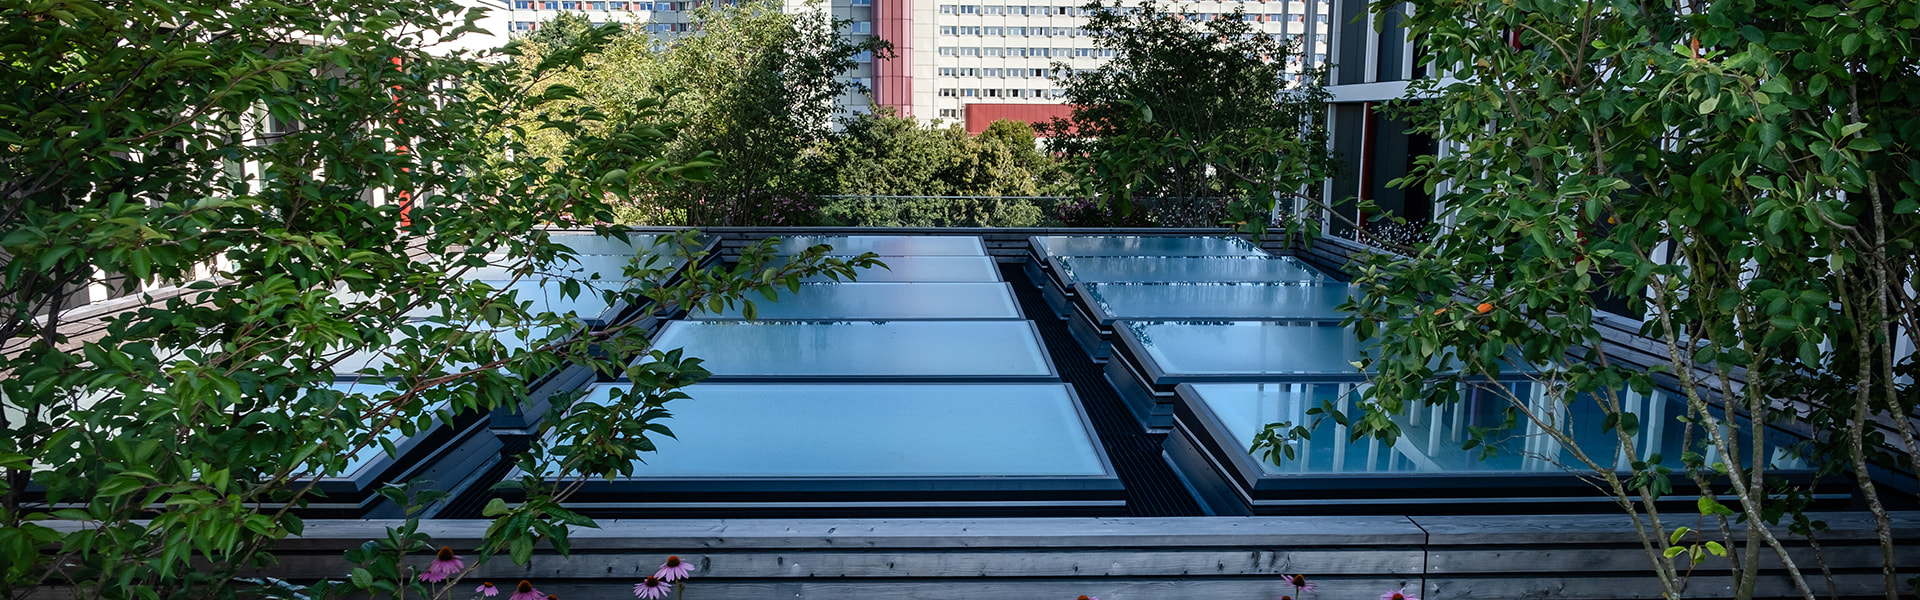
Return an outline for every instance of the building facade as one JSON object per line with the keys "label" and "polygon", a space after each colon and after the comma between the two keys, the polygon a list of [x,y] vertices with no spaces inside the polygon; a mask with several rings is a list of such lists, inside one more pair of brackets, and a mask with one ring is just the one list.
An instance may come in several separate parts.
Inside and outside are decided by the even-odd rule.
{"label": "building facade", "polygon": [[[817,4],[801,0],[785,0],[788,11],[823,10],[844,23],[841,34],[859,40],[878,37],[892,43],[893,57],[863,56],[848,77],[860,88],[841,99],[841,107],[853,113],[868,112],[880,107],[936,125],[965,124],[975,132],[997,117],[1039,121],[1065,113],[1062,88],[1053,76],[1056,65],[1078,70],[1093,69],[1112,57],[1113,50],[1099,47],[1085,29],[1089,15],[1081,0],[834,0]],[[1293,77],[1328,60],[1334,33],[1333,4],[1330,0],[1211,0],[1167,5],[1183,9],[1191,20],[1230,18],[1237,10],[1260,31],[1300,41],[1301,55],[1289,65]],[[509,35],[531,32],[563,11],[585,14],[591,21],[630,23],[662,36],[683,35],[698,27],[691,22],[691,11],[708,0],[630,2],[594,0],[508,0],[501,21]]]}

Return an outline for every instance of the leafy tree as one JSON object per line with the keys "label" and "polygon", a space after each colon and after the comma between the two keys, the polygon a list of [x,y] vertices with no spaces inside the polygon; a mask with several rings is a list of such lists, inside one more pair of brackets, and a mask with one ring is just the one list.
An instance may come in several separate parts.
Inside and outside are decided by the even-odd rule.
{"label": "leafy tree", "polygon": [[[666,121],[656,101],[634,105],[642,118],[606,124],[599,113],[556,106],[572,92],[558,85],[529,96],[526,85],[579,61],[614,32],[593,28],[535,63],[428,53],[427,46],[475,29],[476,17],[452,0],[402,0],[382,3],[159,0],[140,4],[0,2],[0,171],[0,347],[0,593],[16,598],[47,585],[69,586],[85,597],[180,598],[252,594],[235,574],[268,561],[274,541],[301,531],[297,509],[313,497],[314,477],[340,474],[354,453],[420,431],[434,418],[520,406],[532,378],[565,364],[583,364],[632,376],[634,388],[601,410],[547,415],[566,447],[604,450],[558,456],[537,447],[521,464],[536,473],[553,464],[567,477],[622,473],[664,428],[665,404],[704,373],[695,358],[649,350],[641,333],[621,326],[595,332],[462,274],[492,262],[511,270],[510,279],[538,278],[566,256],[536,225],[605,222],[609,199],[702,176],[711,165],[672,158],[650,121]],[[762,276],[756,263],[732,273],[693,272],[684,282],[666,286],[662,263],[631,266],[633,282],[556,282],[564,291],[680,305],[722,301],[822,270],[849,273],[851,264],[815,254]],[[536,541],[566,549],[568,525],[589,524],[536,484],[527,503],[500,514],[483,549],[525,561]],[[154,298],[109,318],[87,338],[65,338],[61,310],[74,288],[95,284],[126,288],[182,284],[182,295]],[[425,543],[409,526],[399,529],[335,591],[430,592],[398,560]],[[334,367],[358,352],[390,355],[394,365],[364,374],[391,386],[331,389]],[[543,157],[523,141],[544,129],[579,133]],[[685,256],[693,240],[681,236],[660,249]],[[422,322],[405,316],[415,308],[440,315]]]}
{"label": "leafy tree", "polygon": [[[1545,408],[1510,399],[1523,419],[1547,431],[1632,516],[1667,597],[1681,597],[1689,568],[1667,559],[1687,554],[1695,565],[1724,553],[1737,598],[1754,596],[1763,555],[1785,564],[1801,596],[1832,595],[1834,582],[1814,583],[1766,525],[1785,519],[1791,531],[1813,537],[1821,526],[1800,512],[1809,491],[1774,478],[1768,444],[1785,442],[1767,426],[1737,427],[1730,413],[1813,431],[1800,450],[1827,474],[1849,475],[1879,524],[1887,599],[1901,594],[1886,506],[1903,492],[1873,484],[1876,466],[1911,478],[1920,462],[1911,340],[1920,323],[1913,282],[1920,243],[1920,170],[1910,142],[1920,133],[1919,3],[1728,0],[1704,3],[1542,1],[1517,3],[1430,3],[1406,17],[1410,34],[1428,43],[1427,66],[1451,76],[1414,84],[1408,95],[1426,99],[1417,125],[1455,150],[1426,159],[1406,184],[1438,189],[1449,227],[1431,227],[1432,243],[1368,259],[1356,281],[1366,291],[1351,322],[1363,337],[1379,340],[1378,375],[1353,426],[1357,435],[1397,436],[1394,416],[1419,403],[1457,403],[1456,384],[1506,368],[1535,369],[1554,402]],[[1679,426],[1694,443],[1681,456],[1642,456],[1632,442],[1639,424],[1623,401],[1624,389],[1646,393],[1658,384],[1675,391],[1688,410]],[[1628,300],[1663,363],[1644,369],[1607,360],[1595,315],[1597,291]],[[1655,500],[1672,491],[1675,478],[1698,487],[1698,514],[1666,514]],[[1592,403],[1607,417],[1600,423],[1563,422],[1554,415],[1575,403]],[[1607,431],[1618,443],[1578,449],[1571,431]],[[1430,367],[1436,354],[1458,360],[1464,371],[1454,375]],[[1614,456],[1627,456],[1631,468],[1616,472]],[[1707,526],[1689,535],[1675,521]],[[1738,498],[1731,508],[1715,499],[1719,493]]]}
{"label": "leafy tree", "polygon": [[[666,158],[681,162],[713,160],[730,166],[704,182],[647,190],[630,216],[650,219],[648,224],[804,224],[812,215],[816,196],[830,191],[833,177],[822,152],[838,110],[834,102],[853,88],[844,77],[861,53],[886,53],[888,46],[878,38],[856,44],[836,34],[839,24],[820,11],[783,12],[779,1],[762,1],[697,9],[691,23],[698,33],[663,41],[639,29],[618,35],[603,51],[587,57],[581,66],[537,82],[528,82],[535,91],[553,85],[580,92],[572,107],[602,113],[607,124],[635,122],[650,98],[666,95],[664,110],[682,120],[667,145]],[[548,149],[563,144],[573,131],[556,131],[537,148]]]}
{"label": "leafy tree", "polygon": [[1097,1],[1085,6],[1092,12],[1085,27],[1098,46],[1116,51],[1099,69],[1079,71],[1058,63],[1054,71],[1074,109],[1071,118],[1050,124],[1051,150],[1070,159],[1070,168],[1086,191],[1104,201],[1119,201],[1121,215],[1130,213],[1135,197],[1185,199],[1219,198],[1251,202],[1236,208],[1234,220],[1262,228],[1266,218],[1247,218],[1248,211],[1268,213],[1278,196],[1295,196],[1306,184],[1323,179],[1331,166],[1321,120],[1326,96],[1313,72],[1304,86],[1287,88],[1283,65],[1300,51],[1297,44],[1259,31],[1241,18],[1241,9],[1217,19],[1196,23],[1151,1],[1131,8]]}
{"label": "leafy tree", "polygon": [[894,116],[883,112],[851,120],[843,132],[834,136],[830,147],[838,195],[944,196],[1036,196],[1059,191],[1063,174],[1056,160],[1039,150],[1032,127],[1022,121],[1000,120],[992,124],[978,136],[970,136],[958,125],[942,129],[921,125],[915,118]]}

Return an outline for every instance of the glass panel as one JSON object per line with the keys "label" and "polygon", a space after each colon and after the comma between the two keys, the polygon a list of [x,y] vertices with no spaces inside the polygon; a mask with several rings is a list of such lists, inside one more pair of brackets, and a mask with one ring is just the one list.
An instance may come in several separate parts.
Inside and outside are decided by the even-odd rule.
{"label": "glass panel", "polygon": [[[1329,402],[1345,412],[1357,402],[1365,384],[1302,383],[1298,384],[1193,384],[1199,403],[1219,418],[1233,439],[1221,442],[1249,449],[1255,435],[1268,424],[1284,422],[1313,427],[1309,441],[1295,443],[1296,458],[1262,466],[1265,473],[1536,472],[1589,471],[1571,452],[1523,415],[1512,429],[1501,429],[1512,397],[1548,420],[1559,420],[1589,458],[1614,461],[1616,469],[1627,469],[1626,453],[1612,432],[1601,430],[1605,415],[1598,402],[1584,394],[1564,404],[1547,395],[1546,386],[1532,381],[1473,384],[1462,389],[1462,401],[1445,407],[1412,406],[1409,413],[1394,417],[1403,434],[1390,446],[1370,437],[1349,443],[1346,428],[1327,418],[1316,425],[1305,411]],[[1656,390],[1651,396],[1628,393],[1621,396],[1622,407],[1638,416],[1641,427],[1634,443],[1642,458],[1655,453],[1677,458],[1686,447],[1684,428],[1666,425],[1687,412],[1683,404]],[[1482,449],[1462,450],[1472,427],[1498,429],[1486,440],[1495,452],[1482,458]],[[1809,468],[1804,460],[1793,458],[1775,444],[1772,451],[1774,468],[1793,470]],[[1716,456],[1696,431],[1693,450],[1705,454],[1711,464]],[[1740,419],[1737,426],[1747,427],[1747,420]]]}
{"label": "glass panel", "polygon": [[[576,318],[592,320],[601,318],[610,307],[601,290],[624,289],[624,284],[615,282],[582,282],[577,297],[567,298],[563,291],[562,283],[555,281],[522,280],[517,282],[497,281],[482,281],[495,288],[511,292],[515,301],[521,303],[531,302],[533,313],[549,312],[570,315]],[[444,314],[439,306],[423,306],[405,313],[408,318],[422,319]]]}
{"label": "glass panel", "polygon": [[[692,399],[671,402],[673,417],[666,422],[676,437],[650,436],[659,449],[636,465],[635,479],[670,477],[962,477],[999,476],[1098,476],[1106,474],[1096,448],[1064,384],[1000,385],[914,385],[824,384],[795,385],[701,384],[685,389]],[[591,389],[585,401],[604,401],[618,384],[600,384]]]}
{"label": "glass panel", "polygon": [[1052,374],[1041,347],[1028,321],[896,321],[796,322],[673,321],[655,339],[655,346],[662,349],[684,348],[687,355],[705,359],[703,366],[718,376],[1046,376]]}
{"label": "glass panel", "polygon": [[1330,282],[1317,284],[1286,283],[1264,284],[1162,283],[1095,283],[1086,285],[1087,294],[1104,320],[1145,319],[1307,319],[1332,320],[1343,319],[1347,314],[1335,308],[1348,300],[1352,287],[1347,284]]}
{"label": "glass panel", "polygon": [[[376,351],[361,351],[353,353],[334,363],[333,372],[338,376],[354,376],[370,371],[377,372],[393,365],[393,353],[399,350],[390,346]],[[529,340],[545,340],[549,334],[544,330],[522,330],[501,329],[492,331],[502,350],[510,354],[526,350]],[[465,370],[475,367],[474,362],[450,360],[443,366],[447,371]],[[410,337],[400,330],[390,333],[391,342],[397,343]],[[486,331],[483,327],[475,326],[474,331]]]}
{"label": "glass panel", "polygon": [[[879,259],[886,268],[875,267],[856,270],[858,282],[1002,282],[999,271],[992,258],[983,256],[916,256],[900,257],[890,256]],[[803,280],[809,282],[830,282],[830,278],[820,276]],[[773,260],[774,265],[783,264]]]}
{"label": "glass panel", "polygon": [[[558,261],[552,265],[536,269],[533,274],[522,277],[522,281],[535,281],[568,278],[586,280],[597,278],[601,280],[625,280],[626,267],[635,264],[635,256],[629,255],[584,254]],[[474,268],[466,272],[462,278],[474,280],[502,281],[512,279],[511,265],[516,262],[497,255],[489,255],[490,266]]]}
{"label": "glass panel", "polygon": [[1071,283],[1108,282],[1289,282],[1326,280],[1321,273],[1293,257],[1066,257],[1059,259],[1063,279]]}
{"label": "glass panel", "polygon": [[832,246],[831,255],[854,255],[870,252],[883,256],[986,256],[984,245],[978,237],[964,236],[793,236],[784,238],[776,247],[776,254],[796,254],[812,245],[825,244]]}
{"label": "glass panel", "polygon": [[[768,301],[756,295],[752,295],[760,319],[777,320],[846,320],[918,318],[923,319],[1019,319],[1020,315],[1009,287],[1003,283],[852,283],[848,284],[809,284],[790,294],[783,290],[776,301]],[[742,319],[741,308],[737,306],[715,315],[702,309],[694,310],[689,319]]]}
{"label": "glass panel", "polygon": [[[376,442],[358,450],[349,458],[346,466],[341,473],[340,477],[351,477],[377,459],[387,456],[382,445]],[[392,391],[393,387],[384,384],[365,382],[337,382],[326,385],[328,388],[342,393],[375,396]],[[395,445],[398,450],[404,438],[397,427],[387,427],[380,436]],[[432,412],[439,412],[447,406],[442,404],[433,408]]]}
{"label": "glass panel", "polygon": [[1266,256],[1265,252],[1244,239],[1226,237],[1099,236],[1034,236],[1033,243],[1040,249],[1043,256]]}
{"label": "glass panel", "polygon": [[549,235],[551,242],[571,248],[576,254],[589,255],[620,255],[629,257],[651,250],[659,236],[651,234],[629,234],[625,240],[586,233],[554,233]]}
{"label": "glass panel", "polygon": [[1353,364],[1372,343],[1362,343],[1346,328],[1328,325],[1302,325],[1265,321],[1238,321],[1215,323],[1144,322],[1123,322],[1148,353],[1148,358],[1168,375],[1275,374],[1323,374],[1356,375],[1360,373]]}

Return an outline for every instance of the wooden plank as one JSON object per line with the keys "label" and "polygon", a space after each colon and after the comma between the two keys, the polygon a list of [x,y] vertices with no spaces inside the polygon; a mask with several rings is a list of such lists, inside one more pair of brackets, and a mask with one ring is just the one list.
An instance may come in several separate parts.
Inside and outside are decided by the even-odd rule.
{"label": "wooden plank", "polygon": [[[1548,544],[1552,545],[1599,544],[1637,545],[1639,541],[1625,515],[1536,515],[1523,517],[1505,516],[1418,516],[1409,518],[1430,535],[1430,543],[1436,546],[1488,544]],[[1819,535],[1822,541],[1875,539],[1870,516],[1847,513],[1811,513],[1810,517],[1828,522],[1830,530]],[[1896,538],[1906,540],[1920,540],[1920,512],[1898,512],[1891,515]],[[1785,540],[1789,536],[1783,529],[1776,532]]]}
{"label": "wooden plank", "polygon": [[[671,549],[602,553],[578,553],[568,557],[537,555],[525,567],[503,560],[490,561],[472,576],[484,579],[646,577],[671,553],[692,564],[706,577],[745,579],[790,578],[954,578],[1258,576],[1273,577],[1292,574],[1418,577],[1425,563],[1424,553],[1416,548],[1322,551],[1243,548],[1196,551],[1143,550],[1137,551],[1043,552],[1023,551],[861,552],[814,551],[770,552],[678,552]],[[270,574],[286,579],[312,579],[345,576],[348,566],[335,554],[282,555]]]}
{"label": "wooden plank", "polygon": [[[1182,598],[1204,598],[1208,600],[1271,600],[1294,591],[1276,578],[1101,579],[1011,581],[970,579],[875,581],[816,579],[764,582],[694,579],[687,586],[686,597],[704,600],[766,600],[770,599],[875,600],[931,599],[946,600],[1070,600],[1082,594],[1107,600],[1162,600]],[[1402,588],[1417,589],[1420,581],[1387,578],[1331,579],[1319,580],[1315,598],[1377,598],[1381,593]],[[567,600],[632,600],[632,580],[613,580],[593,583],[573,582],[539,585],[540,590]]]}
{"label": "wooden plank", "polygon": [[[1607,572],[1651,574],[1651,564],[1641,547],[1587,548],[1516,546],[1511,548],[1459,550],[1453,549],[1435,549],[1429,553],[1425,572],[1431,575],[1451,575],[1477,573],[1499,573],[1503,574],[1577,572],[1592,574]],[[1862,545],[1826,545],[1821,548],[1831,569],[1878,569],[1882,561],[1879,547]],[[1809,573],[1818,572],[1816,555],[1808,546],[1789,547],[1789,554],[1800,568]],[[1908,547],[1896,553],[1895,562],[1902,570],[1920,566],[1920,549]],[[1768,570],[1781,568],[1780,562],[1771,550],[1762,549],[1761,567]],[[1725,559],[1713,558],[1699,567],[1702,571],[1712,571],[1725,565]],[[1675,564],[1685,569],[1686,559],[1675,559]]]}
{"label": "wooden plank", "polygon": [[[603,520],[598,529],[577,529],[571,536],[576,550],[644,548],[688,550],[714,548],[1010,548],[1259,547],[1415,546],[1424,542],[1427,535],[1404,516],[1343,516],[1337,517],[1045,518],[917,519],[729,519]],[[398,522],[371,520],[309,520],[304,538],[282,542],[283,549],[344,548],[384,535],[384,528]],[[487,521],[435,521],[423,522],[421,531],[444,543],[469,547],[484,531]]]}
{"label": "wooden plank", "polygon": [[[1426,594],[1418,596],[1425,600],[1512,598],[1579,600],[1632,600],[1661,598],[1662,591],[1658,581],[1649,575],[1630,577],[1483,578],[1427,578]],[[1835,576],[1836,587],[1842,597],[1883,596],[1880,575],[1847,574]],[[1724,598],[1733,596],[1730,578],[1723,576],[1696,576],[1688,581],[1684,596],[1698,598]],[[1785,575],[1763,575],[1756,588],[1756,598],[1800,598]],[[1809,583],[1820,597],[1826,597],[1825,584],[1815,572]]]}

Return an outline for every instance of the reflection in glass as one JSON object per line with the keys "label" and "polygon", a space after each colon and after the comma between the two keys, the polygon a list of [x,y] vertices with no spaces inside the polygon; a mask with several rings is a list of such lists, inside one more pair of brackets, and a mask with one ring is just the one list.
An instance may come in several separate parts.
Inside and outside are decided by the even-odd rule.
{"label": "reflection in glass", "polygon": [[655,347],[664,349],[684,348],[687,355],[704,358],[703,366],[718,376],[845,376],[924,377],[983,376],[1038,377],[1054,374],[1031,324],[1026,321],[849,321],[845,322],[673,321],[655,338]]}
{"label": "reflection in glass", "polygon": [[[1569,434],[1578,448],[1596,460],[1610,460],[1619,471],[1629,469],[1628,453],[1619,446],[1615,433],[1601,429],[1605,415],[1597,401],[1583,394],[1568,404],[1550,394],[1547,385],[1532,381],[1462,384],[1460,401],[1446,405],[1427,406],[1414,403],[1405,414],[1393,417],[1402,433],[1390,446],[1370,436],[1350,443],[1348,429],[1330,418],[1318,419],[1306,411],[1328,404],[1353,417],[1366,383],[1193,384],[1198,403],[1221,421],[1232,440],[1221,440],[1245,451],[1268,423],[1287,423],[1312,429],[1308,440],[1293,440],[1294,459],[1279,455],[1278,464],[1258,460],[1267,474],[1515,472],[1589,472],[1588,468],[1542,427],[1519,412],[1511,428],[1505,428],[1511,398],[1518,399],[1532,413]],[[1640,424],[1635,448],[1642,460],[1658,452],[1676,467],[1687,443],[1685,430],[1672,421],[1686,414],[1686,406],[1657,389],[1648,396],[1628,391],[1621,394],[1622,411],[1637,415]],[[1790,456],[1777,445],[1773,447],[1773,468],[1792,470],[1808,468],[1803,460]],[[1462,450],[1475,427],[1495,430],[1483,439],[1492,452],[1479,448]],[[1720,459],[1696,431],[1691,450],[1705,454],[1708,465]]]}
{"label": "reflection in glass", "polygon": [[1244,239],[1228,237],[1184,236],[1034,236],[1031,241],[1043,256],[1266,256],[1265,252]]}
{"label": "reflection in glass", "polygon": [[1349,299],[1353,287],[1345,283],[1328,282],[1324,283],[1092,283],[1085,286],[1088,300],[1094,304],[1101,321],[1140,319],[1289,319],[1340,320],[1348,315],[1336,308]]}
{"label": "reflection in glass", "polygon": [[987,256],[984,246],[979,237],[967,236],[790,236],[782,239],[775,247],[775,253],[782,255],[797,254],[809,247],[822,244],[831,245],[830,256],[850,256],[870,252],[883,256]]}
{"label": "reflection in glass", "polygon": [[[807,284],[794,293],[782,292],[776,300],[770,301],[751,295],[761,320],[821,319],[825,320],[882,319],[1019,319],[1020,315],[1010,288],[1006,283],[856,283],[852,284]],[[716,314],[699,308],[692,312],[689,319],[743,319],[741,304]]]}
{"label": "reflection in glass", "polygon": [[1292,256],[1276,257],[1066,257],[1058,259],[1061,268],[1060,277],[1070,283],[1119,282],[1307,282],[1330,281],[1325,275]]}
{"label": "reflection in glass", "polygon": [[[1096,446],[1064,384],[931,385],[859,384],[698,384],[685,390],[692,398],[669,403],[675,437],[651,436],[659,449],[635,466],[634,478],[761,477],[791,478],[843,477],[1102,476],[1106,471]],[[606,402],[615,383],[591,387],[583,402]]]}

